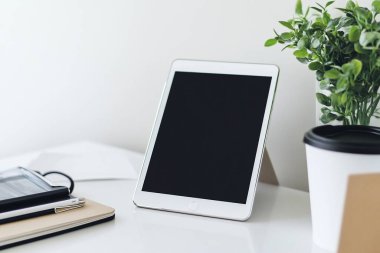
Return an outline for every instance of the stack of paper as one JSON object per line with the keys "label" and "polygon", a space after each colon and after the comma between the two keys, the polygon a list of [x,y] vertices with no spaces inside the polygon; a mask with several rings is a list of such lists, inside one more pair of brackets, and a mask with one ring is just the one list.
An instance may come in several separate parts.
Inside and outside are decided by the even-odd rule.
{"label": "stack of paper", "polygon": [[29,163],[28,168],[44,172],[51,170],[56,170],[64,172],[72,177],[75,181],[92,180],[115,179],[133,179],[137,178],[137,174],[136,170],[132,165],[129,160],[127,152],[125,150],[105,145],[88,142],[82,142],[51,149],[42,153]]}

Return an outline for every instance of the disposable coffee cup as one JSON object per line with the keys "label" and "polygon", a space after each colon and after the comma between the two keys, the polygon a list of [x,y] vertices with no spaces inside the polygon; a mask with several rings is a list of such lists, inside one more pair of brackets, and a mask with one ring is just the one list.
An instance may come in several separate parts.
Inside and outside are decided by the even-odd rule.
{"label": "disposable coffee cup", "polygon": [[304,141],[306,148],[311,210],[314,243],[321,248],[336,252],[338,248],[339,240],[341,229],[345,198],[347,187],[348,177],[353,174],[373,173],[380,172],[380,128],[365,126],[334,126],[326,125],[313,128],[305,134]]}

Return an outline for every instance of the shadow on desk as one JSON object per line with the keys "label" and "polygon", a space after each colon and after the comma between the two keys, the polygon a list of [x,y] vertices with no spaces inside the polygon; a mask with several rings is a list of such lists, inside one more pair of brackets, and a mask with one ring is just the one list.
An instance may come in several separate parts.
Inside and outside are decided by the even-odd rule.
{"label": "shadow on desk", "polygon": [[[252,216],[248,221],[243,222],[169,212],[134,207],[131,219],[136,229],[136,235],[139,239],[145,241],[139,246],[144,248],[144,251],[153,252],[157,249],[170,247],[169,252],[182,252],[185,245],[187,252],[229,252],[232,248],[234,252],[276,252],[278,249],[275,243],[268,243],[268,241],[274,242],[277,240],[287,240],[290,244],[295,245],[289,247],[291,251],[286,252],[297,252],[300,243],[310,243],[310,227],[304,224],[310,220],[308,201],[305,204],[305,194],[292,194],[293,198],[283,198],[281,190],[277,191],[278,187],[265,184],[259,184]],[[305,230],[304,238],[294,235],[299,233],[288,233],[290,230]],[[189,242],[198,242],[193,244]],[[299,205],[303,205],[301,209]]]}
{"label": "shadow on desk", "polygon": [[257,189],[252,214],[248,221],[249,222],[255,222],[282,221],[280,220],[286,221],[288,220],[294,222],[294,220],[303,220],[303,222],[310,219],[310,203],[307,198],[305,202],[305,194],[296,190],[288,189],[287,190],[295,192],[291,195],[287,194],[285,195],[283,191],[281,191],[279,187],[267,184],[259,183]]}
{"label": "shadow on desk", "polygon": [[[245,223],[227,220],[168,212],[155,210],[136,208],[133,214],[133,219],[136,223],[138,230],[137,232],[145,242],[142,246],[146,252],[154,252],[159,248],[165,248],[170,247],[169,252],[183,252],[183,247],[186,247],[186,252],[226,252],[226,249],[233,248],[235,252],[256,252],[252,243],[251,236],[248,228]],[[165,237],[161,237],[164,233]],[[188,243],[190,242],[198,242],[196,243]]]}

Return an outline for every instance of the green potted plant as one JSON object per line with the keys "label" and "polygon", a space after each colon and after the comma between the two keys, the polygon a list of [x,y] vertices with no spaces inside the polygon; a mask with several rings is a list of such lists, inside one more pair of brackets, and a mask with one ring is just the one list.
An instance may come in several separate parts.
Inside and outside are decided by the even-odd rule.
{"label": "green potted plant", "polygon": [[276,37],[266,40],[265,46],[272,46],[276,44],[284,45],[283,49],[293,50],[294,56],[301,62],[307,64],[309,69],[316,72],[316,77],[319,82],[320,91],[316,95],[318,102],[323,105],[320,120],[325,124],[335,120],[345,125],[369,125],[372,117],[380,117],[378,105],[380,100],[378,90],[380,86],[380,23],[375,20],[380,11],[380,0],[372,1],[372,11],[349,0],[345,8],[338,8],[344,15],[333,18],[328,9],[335,1],[330,1],[323,5],[319,4],[303,11],[301,1],[298,0],[296,6],[296,16],[288,21],[279,21],[288,31],[281,33],[275,32]]}
{"label": "green potted plant", "polygon": [[370,127],[371,119],[380,116],[379,106],[380,96],[379,92],[380,82],[380,21],[380,0],[374,0],[370,8],[363,7],[349,0],[344,8],[337,8],[342,15],[335,17],[331,14],[330,9],[334,1],[330,1],[303,10],[301,1],[297,0],[295,16],[287,21],[279,21],[287,30],[281,33],[275,32],[275,37],[267,40],[264,46],[283,45],[283,49],[292,50],[295,57],[301,62],[307,64],[310,71],[315,71],[320,90],[316,94],[317,101],[322,104],[320,121],[325,124],[333,122],[341,124],[337,126],[326,125],[314,128],[306,134],[304,140],[306,147],[314,242],[321,247],[335,252],[338,247],[347,182],[349,174],[380,172],[380,128]]}

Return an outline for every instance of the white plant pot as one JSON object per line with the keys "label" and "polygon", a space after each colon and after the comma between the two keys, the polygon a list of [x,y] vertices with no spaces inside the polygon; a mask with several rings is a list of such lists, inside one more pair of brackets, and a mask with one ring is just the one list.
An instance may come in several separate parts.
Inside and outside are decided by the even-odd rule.
{"label": "white plant pot", "polygon": [[[341,228],[348,177],[349,175],[373,172],[380,172],[380,154],[374,154],[373,150],[364,148],[368,143],[357,144],[351,143],[353,147],[360,147],[361,144],[363,148],[356,153],[354,149],[349,152],[340,150],[336,151],[329,150],[329,146],[323,147],[315,143],[306,143],[306,147],[308,174],[310,195],[313,233],[313,240],[316,245],[332,252],[336,252],[338,248]],[[330,126],[321,126],[325,127],[338,128]],[[377,150],[380,150],[380,142],[379,144]],[[355,140],[360,142],[360,137]],[[331,146],[335,143],[330,142]],[[319,140],[323,142],[323,138]],[[369,150],[369,154],[365,154]]]}

